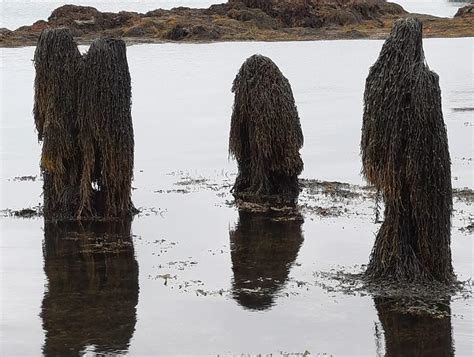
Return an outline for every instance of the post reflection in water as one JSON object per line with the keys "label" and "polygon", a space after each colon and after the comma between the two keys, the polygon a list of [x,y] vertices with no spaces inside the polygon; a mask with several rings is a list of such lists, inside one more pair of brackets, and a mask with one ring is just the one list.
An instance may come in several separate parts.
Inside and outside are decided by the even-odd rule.
{"label": "post reflection in water", "polygon": [[397,300],[393,298],[375,297],[374,301],[384,333],[385,339],[385,356],[388,357],[404,356],[408,357],[433,356],[444,356],[442,357],[454,356],[452,333],[452,327],[451,323],[449,301],[441,307],[442,311],[447,316],[441,317],[434,317],[426,313],[420,314],[411,314],[404,312],[397,311]]}
{"label": "post reflection in water", "polygon": [[235,300],[243,307],[250,310],[265,310],[271,308],[277,295],[283,288],[288,278],[289,271],[296,259],[303,240],[302,227],[303,220],[301,216],[294,220],[279,221],[265,214],[239,211],[239,221],[235,229],[230,231],[230,243],[233,274],[232,293]]}
{"label": "post reflection in water", "polygon": [[45,271],[48,283],[43,301],[41,314],[45,336],[43,352],[46,356],[78,355],[82,352],[89,351],[99,354],[104,353],[126,353],[136,325],[136,308],[139,293],[138,270],[131,234],[131,221],[120,222],[60,223],[45,223],[45,236],[43,250]]}

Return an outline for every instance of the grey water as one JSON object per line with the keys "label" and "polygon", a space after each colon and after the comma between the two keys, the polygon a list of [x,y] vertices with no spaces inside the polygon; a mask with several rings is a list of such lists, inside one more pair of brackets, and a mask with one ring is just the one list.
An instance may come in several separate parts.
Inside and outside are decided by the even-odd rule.
{"label": "grey water", "polygon": [[[65,4],[71,4],[87,6],[92,6],[101,11],[109,11],[113,12],[126,11],[133,11],[142,13],[159,8],[168,9],[179,6],[183,6],[197,8],[206,8],[213,4],[226,2],[223,0],[143,0],[139,1],[135,0],[115,0],[111,1],[99,0],[19,0],[2,0],[0,3],[0,28],[5,27],[12,30],[25,25],[30,25],[39,20],[46,20],[54,9]],[[453,17],[458,8],[466,4],[466,2],[445,0],[396,0],[392,2],[398,3],[410,12],[428,14],[443,17]]]}
{"label": "grey water", "polygon": [[[67,355],[128,354],[132,356],[282,353],[324,353],[335,355],[400,355],[412,351],[441,351],[442,355],[469,356],[473,349],[473,299],[453,299],[448,306],[450,316],[441,320],[394,313],[387,301],[332,292],[317,284],[317,272],[341,268],[347,269],[367,263],[378,226],[361,201],[353,207],[361,215],[336,217],[306,216],[304,222],[274,222],[240,213],[225,201],[230,200],[229,189],[199,189],[185,181],[201,180],[221,186],[235,179],[236,163],[228,158],[227,147],[232,100],[231,83],[241,63],[254,52],[273,58],[291,83],[305,136],[303,177],[361,184],[359,148],[364,80],[381,47],[382,41],[345,41],[135,45],[127,48],[132,81],[133,113],[136,146],[133,201],[144,213],[121,225],[46,226],[42,219],[0,218],[1,355]],[[42,201],[39,164],[40,150],[32,119],[34,69],[32,63],[34,47],[0,49],[1,210],[35,206]],[[473,187],[473,111],[459,109],[473,107],[472,39],[425,39],[425,52],[429,66],[439,74],[443,100],[443,111],[449,137],[454,188]],[[462,204],[453,217],[452,246],[455,271],[461,281],[472,277],[473,267],[472,236],[461,230],[474,215],[470,204]],[[34,176],[36,180],[18,181],[18,176]],[[97,249],[106,246],[110,253]]]}

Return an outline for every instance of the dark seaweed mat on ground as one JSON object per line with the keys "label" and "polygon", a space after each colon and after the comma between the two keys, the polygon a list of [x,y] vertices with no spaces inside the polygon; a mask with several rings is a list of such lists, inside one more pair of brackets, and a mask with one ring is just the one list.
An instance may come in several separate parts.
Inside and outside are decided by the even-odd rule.
{"label": "dark seaweed mat on ground", "polygon": [[446,317],[450,301],[456,299],[471,299],[473,295],[473,282],[471,278],[464,281],[456,280],[452,283],[448,285],[436,282],[421,282],[403,283],[393,280],[385,279],[377,281],[366,279],[364,273],[367,265],[363,265],[359,267],[360,272],[356,273],[348,272],[346,268],[339,267],[328,272],[319,271],[312,273],[316,279],[315,285],[330,293],[340,293],[346,295],[364,296],[369,295],[375,298],[388,298],[393,299],[394,303],[392,308],[401,313],[421,315],[429,315],[436,318],[442,318]]}
{"label": "dark seaweed mat on ground", "polygon": [[0,216],[6,217],[27,218],[32,218],[43,217],[43,208],[42,204],[37,206],[29,207],[16,210],[7,208],[0,211]]}
{"label": "dark seaweed mat on ground", "polygon": [[[361,215],[360,212],[352,212],[350,207],[363,201],[373,202],[376,197],[376,191],[374,187],[357,185],[335,181],[326,181],[314,179],[300,179],[299,184],[302,190],[297,209],[293,207],[273,209],[270,205],[263,205],[243,203],[236,200],[226,200],[232,195],[228,192],[232,185],[230,175],[226,174],[226,179],[214,181],[203,176],[193,177],[184,174],[173,184],[180,189],[157,189],[152,192],[162,194],[188,194],[206,190],[215,192],[218,197],[222,198],[227,206],[258,212],[267,211],[281,212],[283,218],[287,212],[288,220],[301,214],[310,216],[331,217],[349,216],[352,214]],[[0,216],[9,217],[29,218],[42,216],[42,205],[18,209],[8,208],[0,210]],[[474,200],[474,190],[467,188],[457,188],[452,190],[455,202],[462,202],[470,205]],[[142,216],[157,215],[163,216],[166,211],[166,207],[139,207],[138,217]],[[469,223],[466,227],[460,228],[464,233],[472,233]],[[29,182],[34,182],[34,180],[18,180],[14,177],[13,181],[20,183],[24,181]],[[370,206],[367,214],[374,215],[373,210]],[[356,207],[356,211],[360,211],[360,207]],[[323,203],[321,198],[326,199]]]}

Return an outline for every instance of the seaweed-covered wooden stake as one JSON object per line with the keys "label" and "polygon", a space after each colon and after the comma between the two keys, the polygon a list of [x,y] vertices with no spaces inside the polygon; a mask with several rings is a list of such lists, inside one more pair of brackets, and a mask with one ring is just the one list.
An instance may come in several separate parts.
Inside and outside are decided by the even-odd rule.
{"label": "seaweed-covered wooden stake", "polygon": [[79,185],[81,162],[77,139],[77,112],[76,108],[77,96],[77,85],[81,62],[81,55],[69,30],[64,28],[44,30],[40,35],[34,56],[34,64],[36,69],[34,103],[34,118],[39,140],[43,141],[41,160],[41,165],[44,181],[44,214],[46,219],[57,219],[74,216],[79,202]]}
{"label": "seaweed-covered wooden stake", "polygon": [[422,23],[414,18],[406,18],[396,22],[376,62],[371,68],[366,82],[361,147],[364,177],[383,194],[385,205],[384,221],[377,235],[366,274],[369,279],[407,282],[422,281],[433,281],[448,283],[454,280],[450,246],[450,223],[452,204],[451,174],[447,135],[441,107],[441,95],[438,77],[425,63],[422,41]]}
{"label": "seaweed-covered wooden stake", "polygon": [[237,160],[239,172],[233,188],[233,193],[235,197],[244,201],[259,203],[294,204],[299,193],[298,176],[304,167],[299,151],[303,144],[303,137],[298,114],[290,84],[273,61],[266,57],[259,55],[253,55],[245,61],[234,80],[232,90],[235,94],[235,98],[231,122],[229,149],[230,154]]}
{"label": "seaweed-covered wooden stake", "polygon": [[78,215],[98,215],[104,217],[124,217],[132,214],[135,210],[131,201],[131,183],[133,176],[134,148],[134,140],[131,113],[131,82],[126,55],[126,45],[122,40],[107,38],[95,40],[92,44],[84,59],[84,73],[80,82],[80,99],[78,103],[79,133],[79,140],[84,156],[84,164],[80,187],[81,199],[81,205]]}
{"label": "seaweed-covered wooden stake", "polygon": [[121,40],[105,38],[93,42],[86,56],[81,55],[68,29],[46,29],[40,36],[34,58],[36,72],[34,117],[39,139],[43,141],[41,164],[44,178],[44,215],[47,220],[113,218],[129,216],[137,212],[131,201],[131,182],[133,177],[134,143],[131,109],[131,83],[127,60],[125,43]]}

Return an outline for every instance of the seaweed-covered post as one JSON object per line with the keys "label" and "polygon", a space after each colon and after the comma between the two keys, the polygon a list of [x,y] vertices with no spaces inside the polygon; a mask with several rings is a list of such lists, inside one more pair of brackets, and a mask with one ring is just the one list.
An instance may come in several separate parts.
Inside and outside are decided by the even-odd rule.
{"label": "seaweed-covered post", "polygon": [[437,74],[431,71],[425,63],[422,41],[422,23],[414,17],[396,21],[376,62],[371,68],[366,82],[361,147],[364,177],[383,194],[385,205],[384,221],[377,235],[366,274],[372,280],[385,279],[395,281],[433,281],[448,283],[454,280],[450,246],[450,223],[452,204],[451,174],[447,135],[442,113],[440,88]]}
{"label": "seaweed-covered post", "polygon": [[229,152],[238,162],[238,175],[233,188],[233,193],[235,197],[244,201],[259,203],[294,204],[299,193],[298,176],[304,167],[299,151],[303,144],[303,137],[298,114],[290,84],[273,61],[266,57],[259,55],[253,55],[245,61],[234,80],[232,90],[235,94],[230,133],[229,146]]}
{"label": "seaweed-covered post", "polygon": [[127,60],[125,43],[118,39],[104,38],[93,41],[84,59],[84,74],[81,79],[80,84],[78,107],[79,135],[79,141],[84,157],[84,165],[80,185],[81,203],[77,216],[98,216],[106,218],[124,217],[133,214],[135,210],[131,201],[131,184],[133,176],[134,148],[134,141],[131,111],[131,82]]}
{"label": "seaweed-covered post", "polygon": [[80,176],[81,163],[77,140],[77,113],[76,109],[77,91],[77,84],[81,63],[81,55],[69,30],[64,28],[46,29],[40,35],[34,56],[34,64],[36,72],[34,94],[34,119],[39,141],[43,141],[41,160],[41,165],[44,181],[44,216],[48,219],[56,219],[74,216],[79,200],[78,184]]}

